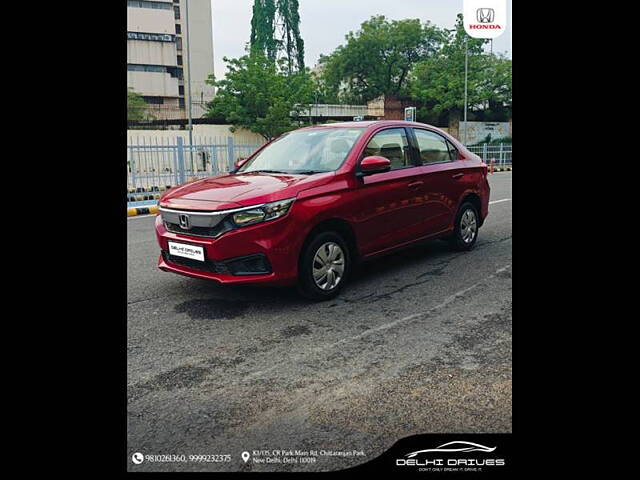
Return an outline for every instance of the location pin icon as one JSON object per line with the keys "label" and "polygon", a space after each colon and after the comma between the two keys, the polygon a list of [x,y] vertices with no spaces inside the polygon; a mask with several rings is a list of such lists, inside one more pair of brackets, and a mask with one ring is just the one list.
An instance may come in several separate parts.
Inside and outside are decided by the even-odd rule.
{"label": "location pin icon", "polygon": [[250,456],[249,452],[247,451],[243,451],[245,452],[242,452],[241,456],[245,463],[247,462]]}

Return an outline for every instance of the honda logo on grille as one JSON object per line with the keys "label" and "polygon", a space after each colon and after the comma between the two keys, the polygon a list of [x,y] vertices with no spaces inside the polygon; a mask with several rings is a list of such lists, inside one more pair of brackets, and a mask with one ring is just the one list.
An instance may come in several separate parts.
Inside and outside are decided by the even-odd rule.
{"label": "honda logo on grille", "polygon": [[477,21],[480,23],[494,23],[495,13],[494,9],[490,8],[479,8],[476,12]]}
{"label": "honda logo on grille", "polygon": [[180,214],[179,217],[179,223],[181,228],[185,230],[189,230],[191,227],[190,219],[188,215],[184,214]]}

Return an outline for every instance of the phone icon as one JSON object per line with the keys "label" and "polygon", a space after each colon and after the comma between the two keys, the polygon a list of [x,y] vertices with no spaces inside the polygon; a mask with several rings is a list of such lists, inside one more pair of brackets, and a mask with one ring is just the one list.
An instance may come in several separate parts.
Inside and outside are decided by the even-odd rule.
{"label": "phone icon", "polygon": [[139,464],[143,463],[144,459],[144,457],[142,453],[137,452],[132,455],[132,460],[134,464]]}

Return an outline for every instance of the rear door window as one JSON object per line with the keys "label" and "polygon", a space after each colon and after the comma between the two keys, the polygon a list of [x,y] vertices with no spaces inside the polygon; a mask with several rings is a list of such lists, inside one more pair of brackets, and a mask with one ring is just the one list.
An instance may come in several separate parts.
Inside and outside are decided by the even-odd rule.
{"label": "rear door window", "polygon": [[452,160],[449,148],[446,141],[442,136],[430,131],[418,129],[414,129],[418,148],[420,161],[422,165],[437,163],[447,162]]}
{"label": "rear door window", "polygon": [[458,160],[460,157],[458,149],[449,141],[447,139],[447,144],[449,148],[450,153],[450,157],[452,161],[454,160]]}

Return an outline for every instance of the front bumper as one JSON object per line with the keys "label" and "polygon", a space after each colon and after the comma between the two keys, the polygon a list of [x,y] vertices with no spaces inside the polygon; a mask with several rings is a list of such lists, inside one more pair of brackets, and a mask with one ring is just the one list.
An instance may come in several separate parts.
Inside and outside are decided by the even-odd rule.
{"label": "front bumper", "polygon": [[[155,223],[156,236],[161,250],[157,266],[162,270],[192,277],[213,280],[225,284],[247,284],[288,285],[294,283],[297,277],[297,261],[300,246],[296,240],[295,229],[287,217],[227,232],[217,238],[208,238],[171,232],[167,230],[159,214]],[[203,247],[205,255],[205,262],[186,259],[169,255],[168,241],[185,243]]]}

